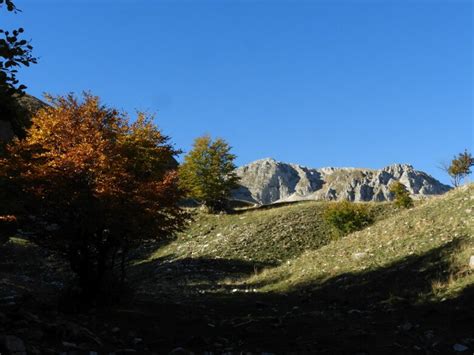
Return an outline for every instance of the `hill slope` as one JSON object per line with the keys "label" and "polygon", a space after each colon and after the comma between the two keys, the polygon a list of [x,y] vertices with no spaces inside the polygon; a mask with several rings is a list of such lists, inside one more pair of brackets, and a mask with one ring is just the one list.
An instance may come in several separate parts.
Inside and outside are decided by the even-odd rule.
{"label": "hill slope", "polygon": [[[455,294],[463,288],[474,284],[474,273],[469,266],[470,255],[474,255],[474,184],[453,191],[442,197],[434,198],[411,210],[406,210],[380,221],[372,226],[331,243],[316,250],[307,251],[299,257],[279,267],[268,270],[251,280],[251,284],[265,285],[262,290],[283,290],[306,284],[318,284],[338,275],[359,273],[386,267],[413,257],[420,256],[438,248],[441,250],[446,249],[446,253],[426,267],[434,267],[439,264],[439,282],[434,282],[430,296]],[[441,265],[447,266],[444,270]]]}
{"label": "hill slope", "polygon": [[[474,254],[474,184],[419,203],[414,209],[397,211],[387,209],[371,227],[339,239],[323,239],[328,230],[321,226],[317,211],[325,206],[325,202],[309,202],[274,208],[258,209],[231,216],[199,216],[189,232],[151,258],[136,264],[133,276],[137,283],[137,298],[145,300],[143,309],[148,311],[157,299],[165,299],[179,304],[188,311],[179,316],[173,311],[173,323],[195,333],[197,327],[206,344],[201,348],[190,345],[190,349],[230,349],[280,352],[348,354],[362,353],[373,354],[452,354],[463,348],[466,354],[474,350],[472,327],[474,320],[474,271],[469,265],[470,256]],[[320,243],[309,246],[304,236],[316,239]],[[285,254],[285,244],[295,236],[295,242]],[[305,247],[297,248],[299,242]]]}
{"label": "hill slope", "polygon": [[[316,249],[330,242],[333,238],[334,230],[324,221],[323,214],[330,203],[326,202],[309,201],[278,206],[252,209],[235,214],[223,215],[211,215],[197,211],[194,216],[194,220],[186,231],[179,236],[177,241],[160,250],[155,256],[173,255],[175,257],[188,257],[228,258],[275,264],[299,255],[306,250]],[[368,203],[369,210],[377,221],[394,213],[396,209],[392,203]]]}

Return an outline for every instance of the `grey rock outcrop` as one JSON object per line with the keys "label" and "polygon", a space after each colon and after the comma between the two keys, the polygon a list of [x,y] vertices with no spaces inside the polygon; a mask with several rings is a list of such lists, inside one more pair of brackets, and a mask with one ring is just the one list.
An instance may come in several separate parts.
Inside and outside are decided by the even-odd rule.
{"label": "grey rock outcrop", "polygon": [[277,202],[285,202],[305,200],[339,200],[362,201],[384,201],[392,199],[388,186],[394,181],[400,181],[405,185],[414,198],[441,194],[448,191],[450,187],[441,183],[426,173],[414,169],[411,165],[403,164],[394,164],[379,170],[351,168],[327,168],[313,169],[294,164],[282,163],[270,158],[254,161],[237,169],[237,174],[240,178],[240,187],[233,192],[233,199],[260,204],[269,204]]}
{"label": "grey rock outcrop", "polygon": [[[31,95],[25,94],[25,95],[17,97],[8,106],[16,112],[15,117],[13,118],[9,116],[5,117],[0,113],[0,142],[8,142],[19,133],[23,133],[26,128],[30,125],[30,121],[33,115],[40,109],[47,106],[46,103]],[[4,112],[2,108],[0,112]]]}

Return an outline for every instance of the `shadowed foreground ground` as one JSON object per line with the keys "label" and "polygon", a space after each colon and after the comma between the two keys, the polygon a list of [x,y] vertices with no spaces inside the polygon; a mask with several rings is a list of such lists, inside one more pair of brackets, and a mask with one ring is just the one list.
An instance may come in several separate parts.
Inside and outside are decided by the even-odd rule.
{"label": "shadowed foreground ground", "polygon": [[[474,272],[467,262],[474,251],[473,215],[474,184],[419,205],[412,210],[393,213],[367,229],[336,240],[310,241],[306,233],[310,229],[310,238],[324,237],[326,229],[314,221],[320,215],[308,203],[244,215],[209,217],[196,222],[193,238],[179,240],[168,246],[144,248],[129,265],[128,276],[129,291],[122,293],[119,304],[114,291],[104,307],[83,310],[63,293],[72,277],[67,266],[56,257],[28,241],[28,236],[13,239],[0,247],[0,354],[8,354],[5,344],[13,342],[19,353],[37,354],[46,353],[90,354],[90,350],[104,353],[133,353],[178,354],[211,352],[215,354],[230,353],[413,354],[471,354],[474,350]],[[270,242],[272,234],[264,235],[266,231],[274,231],[264,223],[279,229],[292,226],[279,234],[281,243],[258,245],[250,241],[255,236]],[[288,248],[275,261],[269,260],[271,248]],[[196,250],[194,237],[213,247]],[[245,237],[237,253],[232,248],[242,233]],[[320,228],[298,228],[307,219]],[[300,249],[295,241],[307,243]],[[228,245],[218,245],[229,239]]]}
{"label": "shadowed foreground ground", "polygon": [[[433,282],[442,282],[449,267],[443,260],[462,243],[462,239],[448,243],[421,256],[413,256],[391,265],[366,273],[344,274],[325,281],[302,285],[285,294],[251,292],[250,285],[242,285],[240,289],[225,285],[224,281],[255,273],[255,265],[231,260],[184,259],[176,261],[157,260],[135,266],[131,272],[132,280],[141,284],[141,291],[136,293],[130,306],[119,306],[100,311],[94,310],[81,315],[56,313],[54,303],[54,293],[48,293],[46,289],[31,289],[26,282],[5,278],[7,270],[4,258],[1,265],[2,277],[1,287],[3,295],[14,284],[19,286],[9,304],[4,296],[0,305],[1,332],[15,335],[21,338],[29,349],[53,353],[58,350],[105,350],[109,352],[131,348],[141,353],[167,353],[179,347],[195,352],[212,351],[217,353],[228,352],[279,352],[355,354],[359,353],[376,354],[398,353],[443,354],[454,352],[453,345],[462,344],[468,347],[474,347],[474,286],[467,287],[455,298],[433,303],[422,299],[432,288]],[[28,278],[28,267],[23,264],[24,280]]]}

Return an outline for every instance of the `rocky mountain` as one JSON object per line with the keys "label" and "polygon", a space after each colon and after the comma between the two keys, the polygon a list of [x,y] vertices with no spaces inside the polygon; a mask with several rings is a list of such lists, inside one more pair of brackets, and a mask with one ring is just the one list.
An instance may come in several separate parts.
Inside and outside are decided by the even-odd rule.
{"label": "rocky mountain", "polygon": [[48,105],[36,97],[26,94],[25,95],[16,97],[14,101],[0,101],[0,141],[10,141],[15,136],[24,133],[25,128],[29,126],[31,118],[38,110]]}
{"label": "rocky mountain", "polygon": [[233,192],[233,199],[259,204],[269,204],[277,202],[286,202],[304,200],[339,200],[362,201],[383,201],[392,199],[388,186],[394,181],[398,180],[406,186],[414,198],[419,198],[424,196],[437,195],[447,192],[450,188],[424,172],[415,170],[411,165],[403,164],[394,164],[379,170],[352,168],[335,168],[331,167],[314,169],[294,164],[279,162],[270,158],[254,161],[237,169],[237,174],[240,178],[240,187]]}

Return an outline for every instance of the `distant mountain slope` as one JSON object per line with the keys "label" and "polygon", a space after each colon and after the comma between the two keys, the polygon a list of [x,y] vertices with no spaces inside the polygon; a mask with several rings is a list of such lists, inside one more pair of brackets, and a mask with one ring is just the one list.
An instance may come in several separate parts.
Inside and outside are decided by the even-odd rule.
{"label": "distant mountain slope", "polygon": [[[30,121],[33,115],[40,109],[47,106],[46,103],[31,95],[26,94],[16,98],[16,102],[11,102],[0,108],[0,142],[3,141],[9,142],[14,136],[23,134],[26,128],[30,125]],[[14,113],[12,117],[4,112]]]}
{"label": "distant mountain slope", "polygon": [[398,180],[406,185],[411,194],[415,197],[419,197],[442,194],[450,190],[449,186],[443,184],[424,172],[415,170],[411,165],[401,164],[394,164],[378,170],[351,168],[327,168],[313,169],[294,164],[279,162],[270,158],[254,161],[237,169],[237,174],[240,178],[241,187],[233,192],[233,199],[260,204],[304,200],[336,200],[365,201],[383,201],[390,200],[389,185],[394,181]]}

